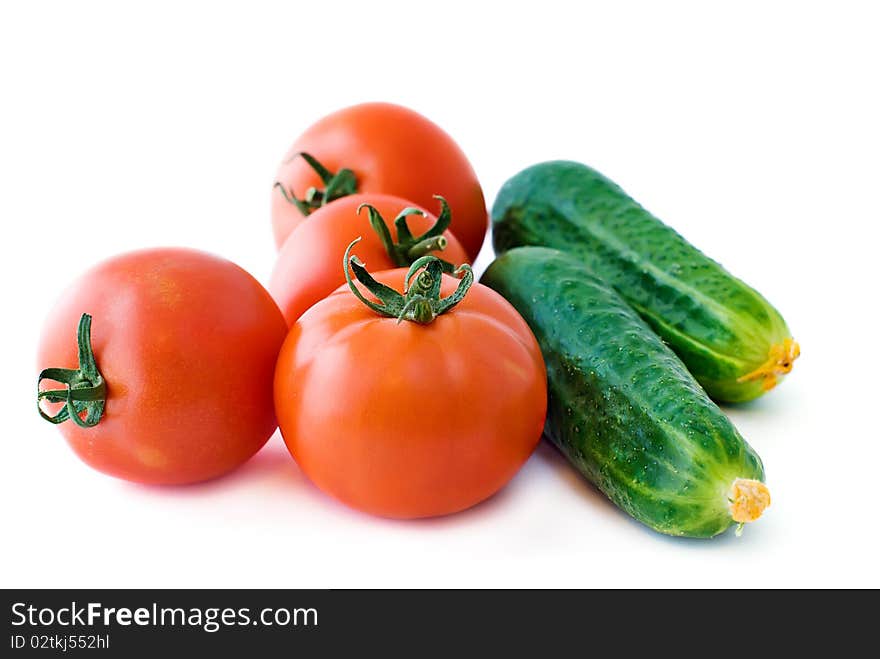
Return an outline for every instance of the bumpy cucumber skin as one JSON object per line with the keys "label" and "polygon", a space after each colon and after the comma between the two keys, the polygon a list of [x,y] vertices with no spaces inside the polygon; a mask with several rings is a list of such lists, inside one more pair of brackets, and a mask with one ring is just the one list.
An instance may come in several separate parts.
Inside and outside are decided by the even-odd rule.
{"label": "bumpy cucumber skin", "polygon": [[681,358],[710,395],[720,402],[744,402],[762,395],[767,390],[760,378],[743,382],[736,381],[759,368],[767,360],[771,348],[792,336],[778,311],[756,291],[733,276],[632,200],[620,187],[591,168],[576,162],[558,161],[538,164],[517,174],[504,184],[492,209],[493,237],[496,254],[523,245],[554,247],[578,256],[594,273],[613,286]]}
{"label": "bumpy cucumber skin", "polygon": [[551,248],[526,247],[511,250],[494,261],[480,280],[506,297],[526,320],[539,342],[547,366],[549,395],[545,433],[579,471],[628,514],[660,533],[693,537],[712,537],[734,524],[729,511],[728,492],[735,478],[765,480],[761,460],[677,357],[615,291],[591,275],[578,259]]}

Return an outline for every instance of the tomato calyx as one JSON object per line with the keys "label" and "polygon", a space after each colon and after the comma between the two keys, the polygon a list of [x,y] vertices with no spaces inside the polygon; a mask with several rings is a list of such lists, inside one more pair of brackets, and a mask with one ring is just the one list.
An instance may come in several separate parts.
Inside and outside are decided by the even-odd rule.
{"label": "tomato calyx", "polygon": [[292,189],[288,189],[279,181],[275,181],[273,187],[278,188],[286,201],[298,208],[303,215],[307,216],[317,209],[337,199],[353,194],[357,192],[357,178],[352,170],[344,168],[335,173],[329,170],[311,155],[305,152],[299,152],[294,154],[285,162],[289,162],[298,157],[302,157],[321,179],[324,186],[323,190],[311,186],[305,193],[303,199],[298,199]]}
{"label": "tomato calyx", "polygon": [[[97,425],[103,414],[106,397],[106,385],[104,379],[97,366],[91,344],[90,330],[92,317],[84,312],[80,318],[77,334],[79,369],[47,368],[39,373],[37,387],[37,408],[41,417],[53,424],[59,424],[71,419],[80,427],[87,428]],[[53,403],[64,402],[65,406],[53,416],[46,413],[41,405],[43,400]],[[43,390],[39,387],[44,379],[60,382],[66,385],[66,389],[50,390]]]}
{"label": "tomato calyx", "polygon": [[[353,294],[370,309],[381,315],[397,319],[399,323],[406,320],[422,324],[429,324],[438,316],[451,310],[463,300],[474,281],[474,274],[469,264],[463,264],[454,271],[454,276],[461,276],[461,280],[455,291],[444,299],[440,297],[443,269],[442,261],[433,255],[422,256],[412,263],[405,277],[404,290],[403,294],[375,280],[366,269],[363,262],[356,256],[350,254],[352,249],[361,240],[360,236],[350,244],[344,254],[343,265],[346,281]],[[349,267],[359,282],[378,299],[378,303],[370,300],[365,297],[351,278]]]}
{"label": "tomato calyx", "polygon": [[[443,233],[451,224],[451,211],[445,199],[439,195],[433,195],[441,203],[441,211],[434,225],[418,237],[413,236],[407,223],[407,218],[412,215],[426,215],[420,208],[408,207],[401,211],[394,220],[397,237],[396,243],[386,222],[377,209],[368,203],[361,204],[357,210],[358,215],[366,207],[370,224],[379,237],[392,262],[398,267],[407,267],[420,258],[433,251],[441,251],[446,248],[448,242]],[[438,259],[443,272],[450,273],[455,272],[455,265],[442,259]]]}

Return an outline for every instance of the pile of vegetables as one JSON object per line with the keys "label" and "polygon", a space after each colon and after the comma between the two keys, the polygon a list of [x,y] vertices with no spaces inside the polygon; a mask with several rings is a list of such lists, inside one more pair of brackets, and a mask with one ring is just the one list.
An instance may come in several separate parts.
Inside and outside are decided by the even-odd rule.
{"label": "pile of vegetables", "polygon": [[771,502],[761,461],[716,403],[748,402],[777,386],[800,353],[781,315],[761,295],[705,256],[599,173],[575,162],[545,162],[522,171],[504,184],[490,213],[496,259],[477,283],[471,266],[491,223],[479,182],[464,154],[446,133],[418,113],[395,105],[374,102],[344,109],[314,123],[289,149],[272,187],[272,225],[279,252],[268,290],[237,265],[212,255],[181,248],[150,249],[119,255],[93,267],[70,286],[47,319],[39,344],[38,411],[59,428],[76,454],[87,464],[112,476],[148,484],[187,484],[217,477],[246,462],[277,429],[300,468],[320,489],[353,508],[385,517],[410,518],[450,514],[470,507],[497,492],[513,477],[545,435],[579,472],[631,516],[663,534],[708,538],[757,519]]}

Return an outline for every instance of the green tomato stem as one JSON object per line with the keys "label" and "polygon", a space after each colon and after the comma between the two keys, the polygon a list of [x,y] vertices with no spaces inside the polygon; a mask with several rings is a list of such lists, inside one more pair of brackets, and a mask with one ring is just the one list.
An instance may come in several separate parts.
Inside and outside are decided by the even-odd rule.
{"label": "green tomato stem", "polygon": [[297,198],[292,189],[287,189],[279,180],[273,184],[273,188],[278,188],[286,201],[295,206],[304,215],[308,215],[315,210],[337,199],[356,193],[358,188],[356,176],[352,170],[344,168],[334,174],[315,158],[306,152],[296,152],[285,162],[290,162],[300,156],[319,176],[324,186],[323,190],[311,186],[305,193],[302,199]]}
{"label": "green tomato stem", "polygon": [[[356,211],[360,214],[363,209],[367,210],[370,225],[379,237],[392,263],[398,267],[407,267],[421,257],[433,251],[443,251],[448,244],[448,240],[442,234],[451,224],[451,211],[445,199],[436,194],[434,198],[440,201],[441,211],[436,221],[429,229],[419,236],[413,236],[406,219],[412,215],[425,215],[422,210],[411,207],[406,208],[398,214],[394,221],[397,237],[395,241],[385,220],[376,208],[369,204],[361,204]],[[443,272],[452,273],[455,269],[454,264],[438,258]]]}
{"label": "green tomato stem", "polygon": [[[453,274],[461,277],[460,283],[452,294],[444,298],[440,297],[442,277],[444,271],[443,262],[435,256],[425,255],[415,260],[410,266],[405,278],[405,288],[403,294],[375,280],[366,269],[362,261],[356,256],[351,254],[351,250],[362,239],[358,237],[346,249],[343,260],[343,268],[347,284],[354,295],[369,308],[380,315],[395,318],[400,322],[406,320],[424,325],[431,323],[436,317],[449,311],[462,301],[473,284],[474,276],[470,265],[464,264],[455,270]],[[360,283],[380,301],[378,303],[366,298],[352,279],[351,271]]]}
{"label": "green tomato stem", "polygon": [[[92,427],[98,424],[103,414],[106,397],[106,383],[97,366],[91,344],[90,330],[92,317],[84,313],[80,318],[77,335],[79,369],[46,368],[39,374],[37,386],[37,409],[42,418],[54,424],[59,424],[69,420],[84,428]],[[48,415],[43,409],[42,400],[55,403],[64,402],[65,406],[54,416]],[[43,380],[55,381],[67,385],[65,389],[53,390],[41,390],[40,386]],[[85,419],[80,415],[86,411]]]}

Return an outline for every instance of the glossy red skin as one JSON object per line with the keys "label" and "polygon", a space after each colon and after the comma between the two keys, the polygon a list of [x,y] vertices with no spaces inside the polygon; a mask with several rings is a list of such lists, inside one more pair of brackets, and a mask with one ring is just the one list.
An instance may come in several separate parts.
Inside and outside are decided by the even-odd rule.
{"label": "glossy red skin", "polygon": [[[314,156],[333,173],[346,166],[356,174],[360,193],[387,193],[407,199],[422,207],[431,209],[437,207],[433,195],[439,194],[446,198],[452,210],[451,229],[472,259],[476,258],[488,229],[488,214],[483,193],[473,168],[460,148],[441,128],[418,113],[403,107],[386,103],[365,103],[340,110],[323,118],[306,130],[291,147],[281,164],[276,179],[302,199],[308,187],[323,187],[319,178],[301,158],[293,158],[294,154],[304,151]],[[280,190],[272,188],[272,220],[276,243],[279,248],[303,217],[297,208],[285,200]]]}
{"label": "glossy red skin", "polygon": [[[539,347],[526,323],[500,294],[476,283],[462,303],[427,326],[379,316],[359,302],[345,286],[312,307],[293,326],[280,353],[275,378],[275,403],[282,435],[290,451],[306,475],[325,492],[352,507],[376,515],[395,518],[414,518],[448,514],[471,507],[501,489],[516,473],[540,441],[546,413],[546,375]],[[399,269],[373,274],[377,280],[401,291],[405,270]],[[443,294],[451,293],[459,281],[444,275]]]}
{"label": "glossy red skin", "polygon": [[[107,383],[108,396],[103,417],[95,428],[79,428],[71,420],[57,426],[81,460],[103,473],[131,481],[150,484],[187,484],[217,477],[237,467],[257,452],[276,429],[272,397],[274,363],[287,330],[283,317],[268,292],[248,273],[229,261],[191,249],[160,248],[122,254],[90,269],[68,289],[46,321],[39,344],[38,367],[77,368],[76,333],[81,313],[92,314],[92,342],[97,364]],[[58,388],[45,381],[42,388]]]}
{"label": "glossy red skin", "polygon": [[[317,210],[297,226],[282,246],[269,285],[269,290],[291,326],[309,307],[330,294],[344,283],[343,259],[347,246],[357,237],[363,238],[353,249],[370,270],[384,270],[396,267],[369,222],[367,210],[357,213],[360,204],[368,203],[375,207],[386,221],[394,238],[397,234],[392,221],[404,208],[418,206],[395,196],[376,194],[358,194],[340,199]],[[446,231],[444,235],[448,241],[446,249],[432,253],[458,266],[470,259],[452,232]],[[406,220],[414,236],[422,234],[436,222],[436,217],[427,212],[426,216],[410,215]]]}

